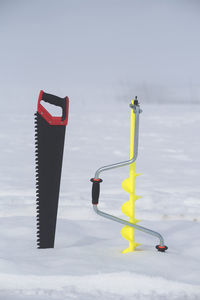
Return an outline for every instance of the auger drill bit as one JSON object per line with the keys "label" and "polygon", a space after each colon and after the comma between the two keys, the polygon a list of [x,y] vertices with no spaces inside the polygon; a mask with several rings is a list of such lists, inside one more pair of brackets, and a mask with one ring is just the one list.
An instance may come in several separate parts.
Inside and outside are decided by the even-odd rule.
{"label": "auger drill bit", "polygon": [[[137,199],[141,198],[141,196],[135,195],[135,178],[141,174],[136,173],[135,170],[135,162],[134,162],[130,164],[130,176],[127,178],[122,182],[122,189],[129,193],[129,201],[126,202],[122,205],[121,210],[125,215],[129,217],[129,221],[134,224],[136,224],[140,221],[135,218],[135,203]],[[134,251],[136,247],[140,245],[140,244],[135,242],[135,230],[134,228],[127,225],[125,225],[121,230],[121,234],[125,239],[129,241],[129,247],[122,251],[122,253],[126,253]],[[131,109],[131,114],[130,135],[130,159],[133,157],[134,153],[134,146],[135,124],[135,114],[133,109]],[[134,107],[134,103],[137,103],[137,97],[136,99],[131,101],[131,107]]]}
{"label": "auger drill bit", "polygon": [[[131,145],[131,156],[130,160],[124,161],[117,163],[101,167],[95,173],[95,177],[89,180],[92,182],[92,202],[94,211],[99,215],[110,220],[126,225],[122,230],[122,234],[129,242],[129,247],[123,251],[123,254],[134,250],[137,245],[134,240],[134,229],[141,231],[156,237],[159,239],[159,245],[156,246],[156,249],[161,252],[165,252],[168,248],[164,243],[164,240],[161,234],[157,232],[142,226],[137,225],[138,220],[135,219],[134,210],[134,206],[135,202],[140,196],[135,196],[135,177],[139,175],[135,173],[135,166],[134,164],[137,158],[138,154],[139,127],[139,116],[142,111],[140,108],[140,106],[136,96],[134,101],[129,105],[132,111],[131,120],[131,143],[134,145]],[[121,167],[130,165],[130,177],[123,181],[122,186],[125,191],[129,192],[130,196],[129,201],[122,206],[122,210],[126,215],[130,217],[130,221],[128,221],[106,213],[98,209],[100,190],[100,184],[103,180],[99,176],[101,172]]]}
{"label": "auger drill bit", "polygon": [[[37,109],[35,116],[35,143],[36,165],[36,200],[37,222],[37,244],[38,248],[53,248],[54,246],[57,216],[59,193],[60,185],[63,154],[65,135],[65,131],[68,120],[68,113],[69,101],[68,97],[62,98],[40,91]],[[62,117],[54,117],[42,106],[41,102],[42,100],[51,104],[62,107]]]}

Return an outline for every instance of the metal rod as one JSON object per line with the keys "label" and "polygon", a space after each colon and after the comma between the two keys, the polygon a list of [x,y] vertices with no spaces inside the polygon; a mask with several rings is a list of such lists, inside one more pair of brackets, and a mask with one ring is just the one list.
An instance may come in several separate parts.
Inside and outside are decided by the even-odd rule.
{"label": "metal rod", "polygon": [[130,107],[134,110],[135,114],[135,128],[134,145],[134,154],[132,159],[130,160],[123,161],[118,163],[116,163],[104,166],[98,169],[95,173],[94,179],[98,179],[100,174],[101,173],[104,171],[110,170],[116,168],[126,166],[131,164],[135,162],[137,158],[138,154],[138,150],[139,132],[139,114],[142,112],[139,106],[133,105],[135,106],[130,105]]}
{"label": "metal rod", "polygon": [[157,232],[142,226],[137,225],[129,222],[129,221],[124,220],[114,216],[101,211],[101,210],[98,209],[97,205],[93,205],[93,208],[96,213],[101,216],[105,218],[122,224],[125,225],[132,227],[138,230],[154,236],[158,238],[160,242],[159,244],[160,246],[164,246],[164,240],[161,234]]}

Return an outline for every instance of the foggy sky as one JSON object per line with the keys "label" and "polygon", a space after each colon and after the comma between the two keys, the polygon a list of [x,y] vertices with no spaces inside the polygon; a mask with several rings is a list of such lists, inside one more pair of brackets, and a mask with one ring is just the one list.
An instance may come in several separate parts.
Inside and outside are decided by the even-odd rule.
{"label": "foggy sky", "polygon": [[129,97],[135,92],[140,94],[144,97],[161,101],[173,99],[200,101],[200,62],[199,58],[200,48],[200,3],[196,1],[120,1],[116,0],[100,1],[72,1],[67,0],[53,1],[4,1],[0,0],[0,96],[11,100],[15,97],[25,100],[31,94],[37,95],[40,89],[63,96],[67,94],[77,100],[84,99],[90,100]]}

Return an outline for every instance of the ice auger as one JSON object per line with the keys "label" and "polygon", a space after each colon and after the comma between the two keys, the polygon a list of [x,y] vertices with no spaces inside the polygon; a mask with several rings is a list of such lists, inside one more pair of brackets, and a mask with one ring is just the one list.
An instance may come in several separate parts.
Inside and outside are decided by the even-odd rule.
{"label": "ice auger", "polygon": [[[92,182],[92,202],[94,211],[99,215],[110,220],[126,225],[122,228],[121,233],[123,237],[129,241],[129,247],[122,252],[125,253],[133,251],[140,244],[135,243],[134,236],[134,229],[141,231],[154,236],[159,239],[159,243],[156,247],[157,251],[164,252],[169,248],[164,244],[164,240],[161,234],[157,232],[142,226],[137,225],[138,220],[135,217],[135,202],[140,196],[135,195],[135,179],[139,174],[135,174],[135,162],[137,158],[138,154],[139,127],[139,116],[142,111],[136,96],[135,99],[131,101],[130,107],[131,109],[131,119],[130,156],[130,160],[128,160],[113,164],[101,167],[95,173],[95,177],[89,180]],[[129,201],[123,204],[122,208],[122,212],[129,217],[129,221],[122,219],[104,212],[98,209],[100,190],[100,184],[103,180],[98,176],[104,171],[106,171],[120,167],[126,166],[130,165],[130,176],[122,182],[122,188],[129,193]]]}
{"label": "ice auger", "polygon": [[[62,98],[41,91],[39,95],[37,110],[35,117],[35,141],[36,163],[36,199],[37,221],[37,244],[38,248],[53,248],[54,246],[55,235],[57,215],[59,194],[61,174],[63,154],[65,134],[65,131],[68,119],[68,111],[69,101],[68,97]],[[62,117],[53,116],[45,109],[40,101],[44,101],[62,108]]]}

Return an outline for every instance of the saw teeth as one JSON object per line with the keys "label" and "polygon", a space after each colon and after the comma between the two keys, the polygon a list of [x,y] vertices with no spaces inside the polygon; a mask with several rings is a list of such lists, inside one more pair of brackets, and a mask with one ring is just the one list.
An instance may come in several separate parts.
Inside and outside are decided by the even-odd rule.
{"label": "saw teeth", "polygon": [[37,249],[40,249],[40,238],[38,238],[37,241]]}
{"label": "saw teeth", "polygon": [[34,119],[35,127],[35,168],[36,186],[36,218],[37,236],[37,248],[39,248],[40,244],[40,227],[39,206],[39,174],[38,155],[38,126],[37,113],[35,113],[35,121]]}

